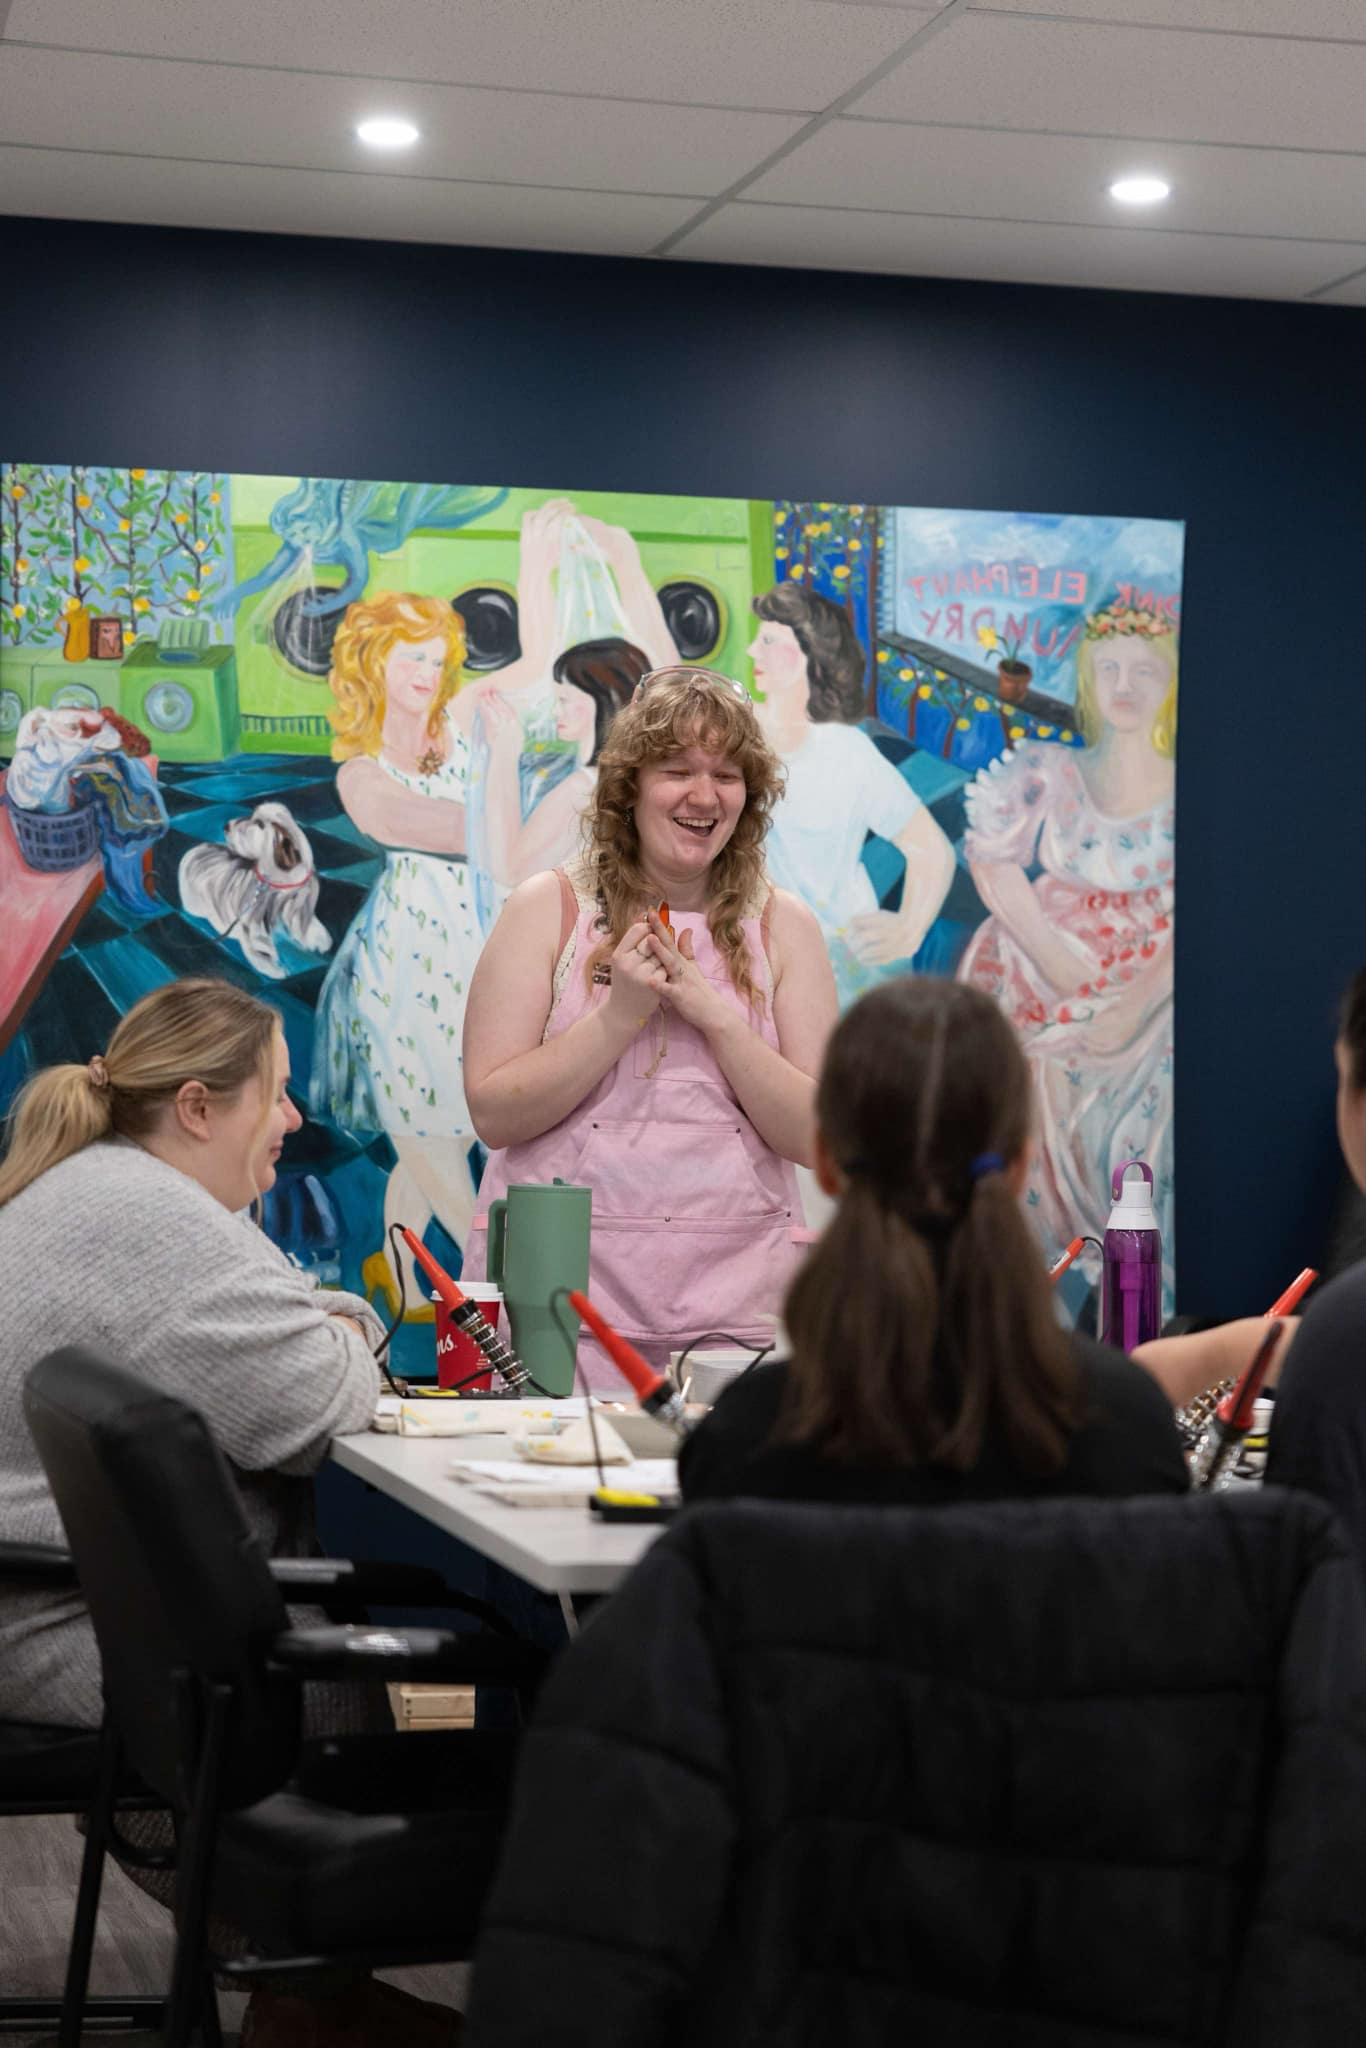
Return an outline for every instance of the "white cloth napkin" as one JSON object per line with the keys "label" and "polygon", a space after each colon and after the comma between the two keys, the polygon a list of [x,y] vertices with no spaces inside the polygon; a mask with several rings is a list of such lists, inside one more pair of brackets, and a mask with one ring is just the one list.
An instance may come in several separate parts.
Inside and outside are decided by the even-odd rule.
{"label": "white cloth napkin", "polygon": [[[512,1444],[519,1456],[533,1462],[561,1465],[619,1465],[631,1463],[633,1454],[617,1432],[605,1418],[595,1418],[595,1426],[586,1419],[567,1420],[549,1433],[533,1424],[510,1431]],[[596,1426],[596,1449],[592,1432]]]}

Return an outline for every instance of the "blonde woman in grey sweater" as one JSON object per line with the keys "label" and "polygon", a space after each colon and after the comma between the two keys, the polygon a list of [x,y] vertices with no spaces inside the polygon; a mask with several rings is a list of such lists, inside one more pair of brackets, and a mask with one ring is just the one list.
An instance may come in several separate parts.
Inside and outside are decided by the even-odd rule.
{"label": "blonde woman in grey sweater", "polygon": [[[371,1350],[382,1331],[366,1304],[350,1294],[317,1291],[243,1212],[273,1184],[284,1138],[302,1122],[288,1094],[289,1058],[277,1012],[224,981],[199,979],[171,982],[139,1001],[120,1022],[103,1057],[42,1070],[27,1083],[14,1108],[8,1154],[0,1164],[0,1538],[61,1544],[64,1533],[20,1409],[24,1378],[40,1356],[78,1342],[199,1407],[234,1471],[249,1521],[270,1555],[304,1554],[313,1547],[311,1474],[325,1458],[332,1435],[364,1428],[374,1411],[380,1383]],[[91,1727],[101,1719],[99,1659],[81,1598],[0,1584],[0,1716]]]}

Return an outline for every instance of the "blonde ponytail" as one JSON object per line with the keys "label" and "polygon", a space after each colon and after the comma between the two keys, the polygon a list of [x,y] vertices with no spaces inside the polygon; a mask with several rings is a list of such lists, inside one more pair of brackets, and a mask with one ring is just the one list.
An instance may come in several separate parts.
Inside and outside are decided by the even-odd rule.
{"label": "blonde ponytail", "polygon": [[110,1136],[114,1124],[111,1087],[98,1085],[89,1066],[63,1064],[38,1072],[22,1087],[11,1112],[9,1150],[0,1167],[0,1208],[10,1201],[37,1177],[90,1144]]}
{"label": "blonde ponytail", "polygon": [[188,1080],[197,1080],[217,1098],[232,1098],[255,1076],[267,1091],[272,1083],[273,1044],[280,1017],[269,1005],[221,980],[189,977],[157,988],[133,1006],[115,1029],[106,1054],[94,1056],[86,1066],[64,1064],[38,1072],[21,1089],[11,1113],[8,1151],[0,1165],[0,1209],[13,1200],[41,1175],[92,1144],[116,1135],[138,1140],[149,1132]]}

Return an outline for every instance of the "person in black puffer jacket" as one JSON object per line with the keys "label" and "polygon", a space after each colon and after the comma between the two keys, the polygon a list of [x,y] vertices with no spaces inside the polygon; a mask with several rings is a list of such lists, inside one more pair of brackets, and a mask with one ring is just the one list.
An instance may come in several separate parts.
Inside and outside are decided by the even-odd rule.
{"label": "person in black puffer jacket", "polygon": [[1244,1495],[868,1508],[739,1501],[692,1509],[655,1547],[552,1672],[523,1750],[511,1824],[475,1959],[467,2048],[1245,2048],[1343,2048],[1360,2038],[1366,1996],[1366,1605],[1355,1564],[1323,1503],[1271,1489]]}

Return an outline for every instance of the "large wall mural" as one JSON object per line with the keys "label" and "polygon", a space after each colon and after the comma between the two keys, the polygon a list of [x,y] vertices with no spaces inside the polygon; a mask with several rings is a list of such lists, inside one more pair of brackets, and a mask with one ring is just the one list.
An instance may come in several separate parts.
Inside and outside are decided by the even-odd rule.
{"label": "large wall mural", "polygon": [[[788,774],[770,845],[774,879],[805,897],[823,926],[844,1003],[890,973],[954,972],[997,995],[1021,1035],[1040,1093],[1040,1129],[1028,1196],[1046,1252],[1103,1225],[1110,1166],[1133,1155],[1153,1163],[1170,1275],[1174,778],[1183,529],[1164,521],[15,464],[0,464],[0,919],[0,1111],[35,1065],[101,1050],[116,1017],[149,988],[180,973],[216,972],[265,994],[281,1009],[304,1121],[268,1203],[267,1228],[305,1266],[398,1308],[384,1227],[401,1217],[455,1267],[483,1162],[460,1085],[463,1001],[480,947],[511,888],[568,855],[610,721],[646,669],[682,658],[744,679]],[[418,1309],[395,1347],[409,1371],[431,1369],[430,1311]],[[1070,1307],[1087,1312],[1088,1280],[1074,1271]]]}

